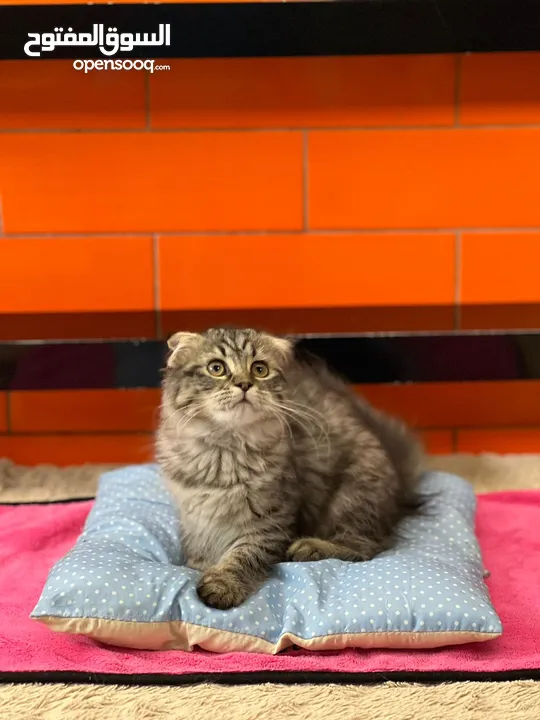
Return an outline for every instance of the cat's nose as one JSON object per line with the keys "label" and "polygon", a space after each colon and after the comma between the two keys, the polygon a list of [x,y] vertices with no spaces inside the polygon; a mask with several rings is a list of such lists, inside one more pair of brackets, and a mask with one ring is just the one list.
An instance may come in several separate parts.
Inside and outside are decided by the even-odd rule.
{"label": "cat's nose", "polygon": [[252,387],[252,383],[248,382],[241,382],[236,384],[237,388],[238,387],[245,393]]}

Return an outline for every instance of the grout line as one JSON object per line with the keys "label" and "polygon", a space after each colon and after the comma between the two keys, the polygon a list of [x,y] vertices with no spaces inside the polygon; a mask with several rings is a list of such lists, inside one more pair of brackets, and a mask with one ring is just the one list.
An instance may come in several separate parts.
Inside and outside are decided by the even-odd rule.
{"label": "grout line", "polygon": [[462,273],[462,235],[461,231],[456,231],[455,238],[454,263],[455,272],[454,285],[454,330],[459,330],[461,325],[461,295]]}
{"label": "grout line", "polygon": [[263,235],[269,236],[292,235],[296,236],[311,235],[361,235],[365,236],[404,235],[425,235],[462,233],[475,234],[503,234],[510,233],[533,234],[540,233],[540,226],[524,227],[461,227],[458,232],[455,227],[439,228],[416,228],[412,227],[382,228],[345,228],[310,229],[304,230],[298,228],[282,229],[207,230],[130,231],[112,232],[102,231],[98,232],[62,231],[37,233],[33,232],[13,232],[2,234],[0,222],[0,236],[15,239],[27,239],[84,238],[107,239],[151,237],[188,237],[259,236]]}
{"label": "grout line", "polygon": [[[150,109],[147,105],[149,99],[145,95],[145,122],[143,127],[121,128],[66,128],[56,129],[42,128],[28,129],[24,128],[18,129],[10,129],[0,128],[0,135],[21,135],[30,134],[57,135],[112,134],[122,134],[126,135],[145,134],[149,128],[149,118],[146,111]],[[152,127],[152,134],[213,134],[217,133],[226,134],[257,133],[287,133],[291,132],[300,133],[304,132],[304,127],[220,127],[168,128]],[[339,129],[341,128],[328,128],[328,130]],[[373,126],[373,130],[378,129]],[[425,129],[419,127],[416,129]]]}
{"label": "grout line", "polygon": [[323,235],[331,234],[334,235],[392,235],[415,234],[423,234],[427,235],[440,234],[449,234],[455,232],[455,228],[404,228],[400,229],[388,228],[372,228],[360,227],[362,228],[332,229],[311,229],[304,234]]}
{"label": "grout line", "polygon": [[[19,431],[15,433],[6,433],[0,432],[0,437],[11,437],[42,438],[91,436],[95,437],[124,436],[135,437],[148,437],[153,435],[155,429],[137,430],[108,429],[96,430],[79,430],[71,431],[50,429],[41,431]],[[526,431],[540,432],[540,425],[510,424],[512,425],[478,425],[461,427],[436,426],[412,427],[412,430],[418,432],[443,431],[452,433],[454,451],[457,451],[460,432],[493,432]]]}
{"label": "grout line", "polygon": [[308,132],[304,130],[303,137],[303,145],[302,149],[303,153],[303,166],[302,170],[303,192],[303,229],[305,233],[309,228],[309,145]]}
{"label": "grout line", "polygon": [[6,237],[17,239],[44,239],[66,238],[81,239],[85,238],[102,239],[107,239],[130,238],[134,237],[139,238],[143,237],[147,238],[153,235],[150,231],[146,232],[135,231],[135,232],[128,231],[116,232],[81,232],[57,231],[55,232],[43,232],[39,233],[31,232],[26,233],[22,232],[14,232],[6,234]]}
{"label": "grout line", "polygon": [[153,273],[155,320],[156,327],[155,328],[157,339],[163,339],[163,334],[160,301],[160,283],[159,260],[159,238],[156,232],[153,236]]}
{"label": "grout line", "polygon": [[428,432],[432,431],[439,432],[451,432],[454,428],[448,425],[423,425],[417,426],[413,425],[409,425],[414,431],[423,432]]}
{"label": "grout line", "polygon": [[146,131],[152,131],[151,122],[151,107],[150,84],[150,75],[148,70],[145,75],[144,84],[144,93],[145,113]]}
{"label": "grout line", "polygon": [[[436,131],[446,132],[458,130],[509,130],[540,129],[540,123],[511,123],[461,124],[456,127],[455,120],[451,123],[442,125],[376,126],[295,126],[269,127],[200,127],[186,128],[180,127],[166,128],[152,127],[152,134],[198,134],[219,133],[223,134],[258,133],[285,133],[326,132],[330,133],[341,132],[403,132]],[[19,135],[28,134],[61,135],[74,134],[78,135],[91,134],[122,134],[129,135],[146,133],[149,128],[147,118],[144,127],[124,128],[60,128],[56,129],[42,128],[29,129],[25,128],[17,129],[0,128],[0,135]]]}
{"label": "grout line", "polygon": [[20,431],[13,433],[0,433],[0,437],[24,437],[29,438],[40,437],[77,437],[84,436],[101,437],[116,436],[145,437],[152,436],[154,430],[150,429],[146,430],[79,430],[71,431],[50,429],[41,431]]}
{"label": "grout line", "polygon": [[130,238],[134,237],[138,238],[161,237],[173,237],[177,236],[190,237],[220,236],[239,235],[278,235],[291,234],[302,235],[303,231],[297,227],[293,229],[267,230],[202,230],[192,231],[188,230],[174,231],[167,231],[163,232],[158,230],[142,232],[129,230],[118,232],[108,232],[104,231],[98,232],[63,231],[40,233],[27,233],[23,232],[9,233],[9,237],[23,239],[42,239],[71,238],[75,239],[84,238],[107,239]]}
{"label": "grout line", "polygon": [[509,424],[507,425],[488,425],[460,426],[455,429],[457,433],[462,432],[474,432],[497,431],[506,432],[510,430],[529,431],[533,431],[537,432],[540,431],[540,424],[527,425],[519,424]]}
{"label": "grout line", "polygon": [[458,128],[461,127],[461,107],[462,73],[462,56],[458,54],[456,60],[454,104],[454,127]]}

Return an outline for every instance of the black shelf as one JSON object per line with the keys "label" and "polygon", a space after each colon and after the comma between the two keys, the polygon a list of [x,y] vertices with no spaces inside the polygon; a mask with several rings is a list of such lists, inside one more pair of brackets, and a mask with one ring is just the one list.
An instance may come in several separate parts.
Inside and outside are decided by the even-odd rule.
{"label": "black shelf", "polygon": [[[155,54],[143,47],[134,48],[128,58],[186,58],[296,56],[475,52],[540,50],[540,1],[531,0],[338,0],[325,2],[165,4],[0,6],[0,59],[31,59],[23,50],[29,34],[52,32],[55,27],[71,27],[77,32],[89,32],[94,23],[117,27],[119,32],[153,32],[161,22],[171,25],[171,45]],[[61,47],[40,56],[49,59],[105,59],[98,48]]]}
{"label": "black shelf", "polygon": [[[474,334],[457,332],[452,334],[435,334],[400,336],[298,338],[304,349],[324,359],[349,382],[363,384],[440,382],[466,382],[540,380],[540,333],[498,333]],[[159,386],[167,348],[163,341],[149,340],[140,342],[120,341],[43,343],[23,344],[0,343],[0,390],[103,389],[132,388],[155,388]]]}

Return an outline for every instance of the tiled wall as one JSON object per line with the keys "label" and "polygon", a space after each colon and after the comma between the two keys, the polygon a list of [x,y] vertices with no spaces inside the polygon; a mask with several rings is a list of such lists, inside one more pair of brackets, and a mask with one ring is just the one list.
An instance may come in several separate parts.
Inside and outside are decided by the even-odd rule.
{"label": "tiled wall", "polygon": [[[89,462],[137,462],[151,459],[153,438],[160,392],[152,389],[136,390],[34,391],[11,392],[8,397],[0,395],[0,454],[21,463],[51,462],[62,465]],[[540,380],[504,383],[492,382],[450,383],[392,386],[358,386],[357,390],[378,406],[406,420],[417,429],[428,450],[435,454],[488,451],[505,453],[540,452],[540,434],[538,415],[540,404]]]}
{"label": "tiled wall", "polygon": [[[0,62],[0,309],[1,313],[147,311],[153,319],[147,334],[172,331],[161,311],[240,308],[390,306],[447,306],[452,311],[434,321],[433,330],[475,326],[463,309],[480,304],[539,303],[540,217],[539,186],[540,144],[540,52],[505,55],[373,57],[169,61],[170,72],[75,72],[68,61]],[[127,461],[139,459],[149,452],[157,399],[153,391],[0,396],[0,452],[23,462]],[[423,427],[431,450],[540,450],[540,397],[538,383],[421,387],[369,387],[374,400]],[[13,325],[3,327],[0,314],[0,339],[14,336]],[[507,325],[520,326],[528,322],[510,313]]]}

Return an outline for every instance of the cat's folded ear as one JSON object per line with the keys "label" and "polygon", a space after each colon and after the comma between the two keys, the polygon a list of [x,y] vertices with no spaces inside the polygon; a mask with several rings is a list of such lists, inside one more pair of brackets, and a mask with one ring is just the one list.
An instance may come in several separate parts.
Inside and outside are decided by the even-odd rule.
{"label": "cat's folded ear", "polygon": [[292,341],[284,337],[268,336],[271,344],[274,349],[279,355],[284,362],[288,362],[293,358],[294,345]]}
{"label": "cat's folded ear", "polygon": [[168,338],[167,343],[170,353],[167,360],[167,367],[173,367],[181,365],[187,354],[198,345],[202,338],[199,334],[188,332],[177,332]]}

